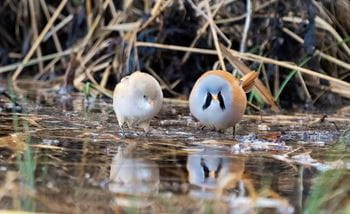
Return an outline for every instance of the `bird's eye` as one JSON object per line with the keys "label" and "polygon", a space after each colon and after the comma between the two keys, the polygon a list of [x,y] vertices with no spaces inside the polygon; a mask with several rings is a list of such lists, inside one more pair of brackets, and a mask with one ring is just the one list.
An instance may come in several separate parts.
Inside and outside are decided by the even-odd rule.
{"label": "bird's eye", "polygon": [[147,96],[145,95],[142,97],[145,99],[147,99]]}

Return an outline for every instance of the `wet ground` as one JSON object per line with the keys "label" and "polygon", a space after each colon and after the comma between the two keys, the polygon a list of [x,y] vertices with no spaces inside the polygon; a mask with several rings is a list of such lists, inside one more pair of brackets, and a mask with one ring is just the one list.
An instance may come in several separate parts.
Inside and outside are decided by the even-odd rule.
{"label": "wet ground", "polygon": [[[5,85],[2,89],[12,96],[16,94],[18,106],[14,105],[6,96],[0,95],[0,210],[21,210],[41,212],[86,213],[239,213],[301,213],[310,207],[310,200],[317,196],[312,192],[317,184],[317,180],[325,170],[341,171],[348,177],[337,180],[339,186],[348,181],[350,164],[349,145],[350,134],[345,131],[350,127],[350,117],[339,115],[305,114],[291,114],[269,115],[265,113],[247,115],[237,127],[235,139],[232,135],[232,130],[220,133],[204,128],[190,116],[186,103],[167,100],[159,117],[152,121],[153,130],[147,137],[140,129],[126,129],[126,138],[122,138],[112,107],[110,99],[87,99],[80,93],[69,95],[58,95],[44,85],[36,84],[35,87],[20,83],[12,89]],[[339,203],[347,203],[348,198],[339,198]],[[349,197],[349,188],[343,193]],[[338,210],[334,206],[328,209]]]}

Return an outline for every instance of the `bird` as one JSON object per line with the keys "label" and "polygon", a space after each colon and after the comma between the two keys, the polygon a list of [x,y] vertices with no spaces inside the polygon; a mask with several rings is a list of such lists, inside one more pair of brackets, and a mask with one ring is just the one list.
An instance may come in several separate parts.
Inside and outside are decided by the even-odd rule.
{"label": "bird", "polygon": [[232,126],[235,136],[235,124],[240,121],[245,111],[247,104],[246,92],[250,90],[254,84],[255,79],[258,77],[259,73],[252,71],[248,73],[239,80],[230,73],[222,70],[213,70],[203,73],[195,83],[190,93],[189,100],[189,106],[191,114],[205,126],[214,129],[218,131],[222,131]]}
{"label": "bird", "polygon": [[[209,146],[201,146],[199,147],[194,147],[196,152],[188,154],[186,166],[188,173],[188,179],[189,183],[203,188],[210,189],[217,189],[221,183],[221,185],[226,182],[226,187],[232,188],[236,188],[236,182],[242,179],[245,168],[245,158],[238,156],[233,156],[226,151],[215,147]],[[200,143],[209,145],[212,144],[218,144],[218,142],[213,140],[206,140]],[[235,179],[231,182],[227,183],[227,177],[234,177]]]}
{"label": "bird", "polygon": [[[143,158],[136,155],[134,149],[131,150],[129,146],[125,148],[119,147],[117,152],[113,158],[110,167],[110,175],[109,190],[112,192],[122,194],[143,195],[141,194],[148,195],[157,194],[159,190],[160,179],[159,178],[159,167],[157,163],[152,160],[148,160]],[[135,143],[131,141],[131,147],[137,147],[132,144]]]}
{"label": "bird", "polygon": [[131,128],[136,125],[143,129],[147,135],[150,129],[150,123],[151,119],[159,113],[161,109],[163,102],[163,94],[160,86],[158,82],[154,77],[147,73],[136,71],[130,75],[123,78],[115,87],[113,95],[113,108],[115,112],[118,122],[119,126],[122,131],[122,135],[125,137],[123,126],[126,123],[129,128]]}

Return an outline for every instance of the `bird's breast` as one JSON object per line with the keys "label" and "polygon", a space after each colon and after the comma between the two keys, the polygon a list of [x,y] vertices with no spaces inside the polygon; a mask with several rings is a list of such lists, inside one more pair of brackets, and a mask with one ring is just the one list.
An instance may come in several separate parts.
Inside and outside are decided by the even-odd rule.
{"label": "bird's breast", "polygon": [[204,124],[210,127],[214,127],[217,129],[223,129],[231,127],[241,119],[246,107],[246,96],[242,88],[238,87],[233,87],[228,90],[223,92],[217,96],[217,99],[207,98],[208,95],[204,95],[200,93],[193,94],[190,100],[190,110],[194,117],[196,118]]}

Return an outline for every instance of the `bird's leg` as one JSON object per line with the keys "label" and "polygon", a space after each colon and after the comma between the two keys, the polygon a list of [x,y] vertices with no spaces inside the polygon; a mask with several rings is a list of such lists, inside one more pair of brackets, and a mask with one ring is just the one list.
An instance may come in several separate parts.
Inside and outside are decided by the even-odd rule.
{"label": "bird's leg", "polygon": [[236,135],[236,125],[234,125],[233,128],[233,139],[235,139]]}
{"label": "bird's leg", "polygon": [[132,128],[133,123],[132,122],[128,120],[127,122],[126,120],[126,123],[128,128]]}
{"label": "bird's leg", "polygon": [[148,122],[144,122],[139,124],[140,128],[142,128],[144,131],[145,132],[145,136],[147,137],[150,130],[150,123]]}
{"label": "bird's leg", "polygon": [[125,138],[126,137],[125,132],[123,126],[120,126],[122,133],[122,137]]}
{"label": "bird's leg", "polygon": [[125,138],[125,132],[123,127],[124,123],[124,119],[120,117],[116,117],[118,118],[118,123],[120,128],[122,132],[122,137]]}

